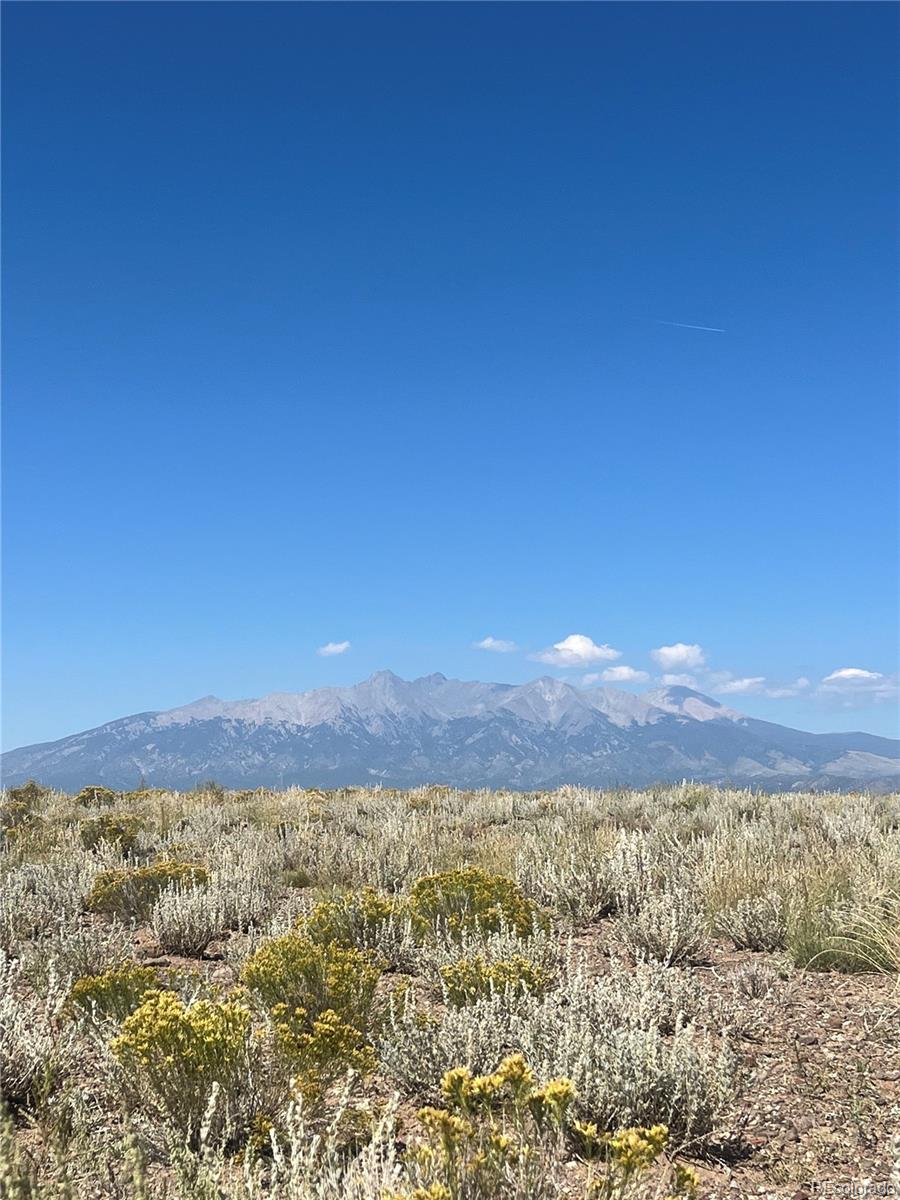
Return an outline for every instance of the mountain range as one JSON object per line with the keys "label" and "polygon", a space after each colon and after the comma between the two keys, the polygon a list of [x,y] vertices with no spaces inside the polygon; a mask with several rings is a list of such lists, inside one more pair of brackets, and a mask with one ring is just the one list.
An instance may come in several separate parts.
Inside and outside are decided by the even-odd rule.
{"label": "mountain range", "polygon": [[300,693],[274,693],[256,700],[224,701],[211,695],[176,709],[128,716],[59,740],[8,751],[0,760],[3,783],[10,787],[31,778],[70,791],[94,782],[125,790],[139,784],[185,789],[210,778],[230,787],[305,785],[327,787],[380,783],[404,788],[431,782],[470,788],[550,789],[564,784],[641,786],[686,778],[767,789],[867,789],[885,792],[900,785],[900,741],[862,733],[812,734],[748,717],[688,687],[661,687],[639,695],[608,687],[581,689],[549,676],[521,685],[459,681],[435,673],[409,682],[382,670],[356,686],[326,688]]}

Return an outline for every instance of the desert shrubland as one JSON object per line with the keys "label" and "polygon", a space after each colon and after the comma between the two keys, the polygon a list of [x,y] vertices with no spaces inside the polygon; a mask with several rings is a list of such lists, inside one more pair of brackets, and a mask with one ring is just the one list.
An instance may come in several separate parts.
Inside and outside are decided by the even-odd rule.
{"label": "desert shrubland", "polygon": [[[459,792],[449,788],[232,791],[208,784],[186,794],[151,788],[124,794],[97,784],[72,796],[31,784],[4,792],[0,865],[0,1192],[18,1200],[57,1196],[182,1200],[457,1200],[701,1196],[727,1151],[740,1164],[757,1152],[745,1129],[758,1087],[758,1046],[797,1004],[801,1023],[782,1070],[803,1070],[798,1047],[827,1037],[802,1010],[805,996],[828,997],[831,982],[883,997],[882,1008],[860,1008],[863,1037],[884,1038],[872,1062],[896,1044],[900,853],[899,797],[805,793],[775,795],[686,785],[637,791]],[[775,1189],[797,1182],[769,1156],[763,1166]],[[823,1162],[839,1162],[839,1148],[825,1146]]]}

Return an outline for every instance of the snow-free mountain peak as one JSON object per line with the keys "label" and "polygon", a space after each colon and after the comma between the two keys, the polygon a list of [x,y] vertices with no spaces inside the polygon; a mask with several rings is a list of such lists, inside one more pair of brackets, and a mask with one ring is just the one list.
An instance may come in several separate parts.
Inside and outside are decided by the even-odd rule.
{"label": "snow-free mountain peak", "polygon": [[900,743],[863,734],[810,734],[749,718],[688,687],[654,688],[641,696],[612,687],[582,689],[548,675],[521,685],[449,679],[439,672],[410,681],[381,670],[358,684],[228,702],[210,695],[169,711],[139,713],[55,742],[13,750],[2,757],[3,781],[11,786],[33,777],[46,784],[73,790],[92,782],[127,790],[143,778],[150,785],[184,788],[211,777],[228,786],[342,786],[377,781],[399,787],[437,781],[463,787],[549,788],[565,784],[642,786],[686,777],[770,788],[859,787],[887,790],[900,780]]}

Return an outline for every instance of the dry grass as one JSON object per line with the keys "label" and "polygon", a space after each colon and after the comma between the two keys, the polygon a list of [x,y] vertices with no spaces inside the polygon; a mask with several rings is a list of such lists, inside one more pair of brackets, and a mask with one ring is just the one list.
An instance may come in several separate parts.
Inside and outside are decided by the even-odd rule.
{"label": "dry grass", "polygon": [[[145,1200],[469,1200],[682,1194],[792,1196],[812,1182],[888,1181],[896,1158],[889,1136],[900,1120],[900,897],[900,797],[801,793],[771,796],[685,785],[643,791],[463,792],[437,787],[400,792],[379,789],[83,793],[78,798],[33,787],[4,794],[0,890],[0,1070],[8,1111],[0,1131],[0,1195],[16,1200],[73,1197]],[[487,1095],[508,1055],[519,1054],[532,1076],[528,1089],[457,1112],[441,1088],[444,1072],[466,1068]],[[128,962],[150,967],[155,987],[122,1003],[91,1007],[66,1001],[76,980],[97,975],[75,995],[106,995]],[[150,899],[106,913],[89,911],[109,881],[151,876],[165,883]],[[300,947],[282,992],[261,988],[257,976],[289,933]],[[541,1125],[541,1105],[563,1079],[573,1087],[555,1126]],[[680,1166],[686,1155],[698,1174],[696,1185]],[[415,1116],[425,1102],[444,1116]],[[642,1126],[636,1141],[614,1131]]]}

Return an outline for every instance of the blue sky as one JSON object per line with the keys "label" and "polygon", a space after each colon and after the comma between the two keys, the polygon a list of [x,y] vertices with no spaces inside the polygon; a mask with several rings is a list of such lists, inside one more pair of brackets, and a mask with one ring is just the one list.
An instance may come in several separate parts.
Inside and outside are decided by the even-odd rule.
{"label": "blue sky", "polygon": [[[4,4],[4,745],[49,740],[127,713],[174,706],[209,692],[230,698],[354,681],[377,669],[520,681],[545,672],[580,681],[626,665],[650,678],[691,675],[701,688],[754,715],[810,729],[896,730],[897,615],[897,7],[871,4],[384,5]],[[473,648],[487,636],[518,646],[506,652]]]}

